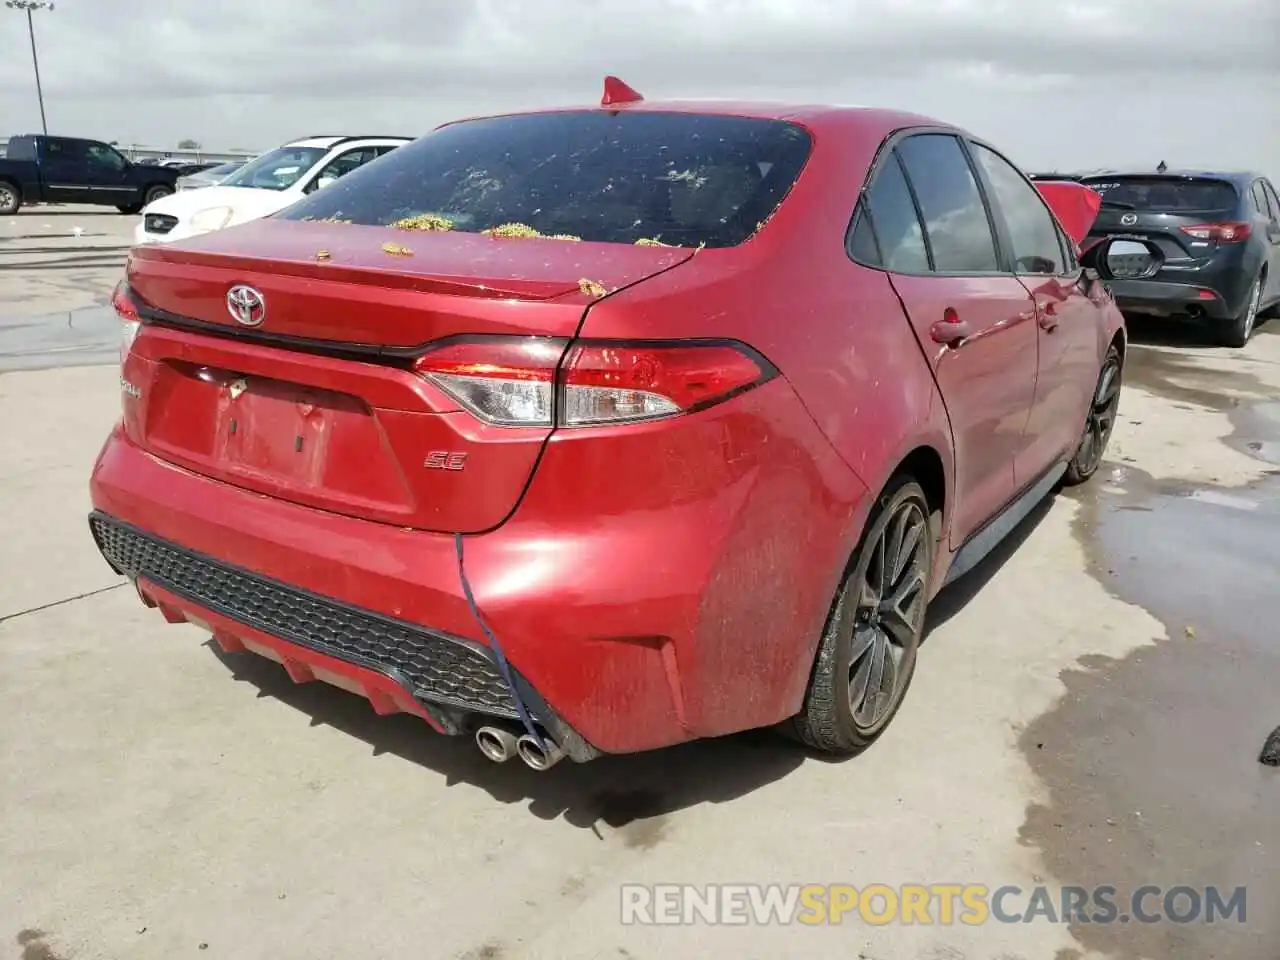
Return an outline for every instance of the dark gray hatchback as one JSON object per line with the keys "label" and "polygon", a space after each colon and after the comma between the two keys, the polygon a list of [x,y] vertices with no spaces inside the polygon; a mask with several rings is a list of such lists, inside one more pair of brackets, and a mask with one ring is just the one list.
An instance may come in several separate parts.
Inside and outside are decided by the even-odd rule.
{"label": "dark gray hatchback", "polygon": [[1113,294],[1122,311],[1162,316],[1185,315],[1206,320],[1222,344],[1238,347],[1247,344],[1260,315],[1280,301],[1280,200],[1270,182],[1259,174],[1240,172],[1107,173],[1080,178],[1104,198],[1085,247],[1110,240],[1105,256]]}

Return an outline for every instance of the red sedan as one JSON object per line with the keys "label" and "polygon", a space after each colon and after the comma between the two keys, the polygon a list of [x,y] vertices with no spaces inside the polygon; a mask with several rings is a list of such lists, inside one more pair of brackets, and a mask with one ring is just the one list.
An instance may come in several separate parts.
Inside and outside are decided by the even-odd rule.
{"label": "red sedan", "polygon": [[909,688],[930,598],[982,557],[1061,482],[1079,483],[1097,471],[1115,420],[1126,344],[1122,318],[1096,275],[1076,259],[1097,197],[1075,184],[1034,186],[997,148],[937,120],[871,108],[651,102],[611,79],[602,105],[451,122],[269,218],[170,245],[135,248],[115,301],[127,332],[122,358],[123,415],[93,467],[91,529],[104,558],[171,621],[206,625],[223,648],[275,658],[298,683],[320,678],[366,696],[379,713],[413,712],[442,733],[473,736],[492,760],[520,757],[534,769],[784,723],[817,750],[855,754],[885,731]]}

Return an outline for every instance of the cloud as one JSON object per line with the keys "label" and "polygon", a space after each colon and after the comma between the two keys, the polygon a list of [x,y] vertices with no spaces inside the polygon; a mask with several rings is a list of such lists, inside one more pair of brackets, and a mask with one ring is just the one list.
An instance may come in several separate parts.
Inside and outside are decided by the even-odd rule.
{"label": "cloud", "polygon": [[[744,96],[885,103],[978,122],[1001,132],[1015,128],[1010,113],[1037,102],[1079,124],[1089,120],[1081,98],[1093,98],[1092,113],[1141,109],[1201,120],[1197,106],[1214,112],[1207,96],[1226,98],[1233,113],[1256,90],[1257,110],[1240,111],[1238,136],[1252,149],[1275,135],[1253,129],[1277,110],[1280,5],[1271,0],[1223,0],[1211,9],[1193,0],[1034,2],[1027,0],[541,0],[216,0],[61,0],[56,11],[35,14],[50,119],[64,132],[164,143],[191,136],[213,145],[263,147],[312,130],[418,132],[457,115],[552,103],[591,102],[606,71],[622,74],[649,96]],[[29,129],[37,121],[29,59],[10,55],[0,62],[0,98]],[[0,8],[0,43],[6,51],[26,50],[24,18]],[[1048,147],[1062,135],[1041,129],[1033,138]],[[1171,147],[1191,144],[1186,133],[1163,135]],[[1121,136],[1122,153],[1145,144]]]}

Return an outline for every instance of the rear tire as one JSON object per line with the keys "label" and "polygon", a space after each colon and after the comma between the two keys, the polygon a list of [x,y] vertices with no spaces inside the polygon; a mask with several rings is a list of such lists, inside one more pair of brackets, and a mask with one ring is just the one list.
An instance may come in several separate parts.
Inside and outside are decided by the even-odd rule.
{"label": "rear tire", "polygon": [[1247,345],[1256,327],[1264,280],[1260,273],[1250,288],[1242,311],[1224,326],[1219,329],[1219,340],[1225,347],[1242,348]]}
{"label": "rear tire", "polygon": [[130,204],[126,205],[119,205],[117,208],[121,214],[132,215],[139,213],[144,206],[141,204]]}
{"label": "rear tire", "polygon": [[930,507],[921,487],[908,476],[900,475],[891,480],[874,509],[855,554],[853,564],[840,587],[820,641],[802,711],[791,720],[792,733],[806,745],[829,754],[851,756],[862,752],[878,739],[896,715],[910,685],[923,632],[934,553],[934,541]]}
{"label": "rear tire", "polygon": [[1101,464],[1116,421],[1123,376],[1123,365],[1119,349],[1113,345],[1106,352],[1091,401],[1082,437],[1063,478],[1064,486],[1074,486],[1084,483],[1096,473]]}
{"label": "rear tire", "polygon": [[174,190],[170,187],[163,185],[156,185],[149,188],[145,193],[143,206],[148,205],[158,200],[173,194]]}
{"label": "rear tire", "polygon": [[0,215],[11,215],[16,213],[22,205],[20,190],[17,186],[6,181],[0,181]]}

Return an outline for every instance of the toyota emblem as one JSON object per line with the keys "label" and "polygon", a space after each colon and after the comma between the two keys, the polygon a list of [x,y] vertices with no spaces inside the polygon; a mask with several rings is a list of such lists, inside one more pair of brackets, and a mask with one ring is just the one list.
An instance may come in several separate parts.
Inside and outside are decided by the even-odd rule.
{"label": "toyota emblem", "polygon": [[266,314],[265,298],[258,290],[246,285],[238,285],[231,288],[226,295],[226,302],[229,313],[240,324],[253,327],[259,326],[264,322]]}
{"label": "toyota emblem", "polygon": [[1120,218],[1120,223],[1125,226],[1131,226],[1137,223],[1138,219],[1137,215],[1133,213],[1126,213]]}

